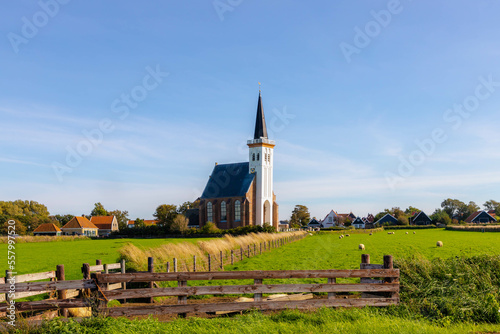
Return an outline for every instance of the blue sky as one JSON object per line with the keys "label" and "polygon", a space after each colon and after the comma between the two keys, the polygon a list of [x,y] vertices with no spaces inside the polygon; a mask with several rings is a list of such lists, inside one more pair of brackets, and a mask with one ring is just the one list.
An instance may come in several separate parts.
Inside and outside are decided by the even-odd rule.
{"label": "blue sky", "polygon": [[252,137],[258,93],[258,82],[262,83],[263,102],[271,139],[276,140],[274,177],[281,219],[288,219],[295,204],[308,205],[312,215],[322,219],[331,209],[363,216],[394,206],[405,208],[411,205],[431,213],[447,197],[483,204],[488,199],[500,200],[499,181],[500,61],[498,2],[489,1],[453,1],[453,6],[445,2],[415,1],[262,1],[258,0],[176,1],[77,1],[61,0],[19,1],[4,3],[0,22],[0,89],[1,151],[0,200],[30,199],[46,204],[51,214],[88,214],[96,201],[111,209],[129,210],[130,218],[151,218],[156,206],[163,203],[179,204],[200,196],[215,163],[247,161],[246,140]]}

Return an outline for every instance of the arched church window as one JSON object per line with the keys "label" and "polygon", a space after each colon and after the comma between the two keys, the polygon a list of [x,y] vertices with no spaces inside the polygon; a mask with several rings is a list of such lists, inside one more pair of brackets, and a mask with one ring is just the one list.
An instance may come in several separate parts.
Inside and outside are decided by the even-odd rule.
{"label": "arched church window", "polygon": [[257,153],[257,161],[259,161],[260,157],[260,153]]}
{"label": "arched church window", "polygon": [[236,200],[234,206],[235,217],[235,221],[240,221],[241,219],[241,202],[238,200]]}
{"label": "arched church window", "polygon": [[213,209],[212,204],[213,203],[209,202],[207,204],[207,221],[212,222],[213,222]]}
{"label": "arched church window", "polygon": [[252,161],[255,161],[255,154],[256,153],[252,154]]}
{"label": "arched church window", "polygon": [[223,201],[221,203],[221,219],[222,221],[226,221],[227,219],[227,212],[226,203],[227,202]]}

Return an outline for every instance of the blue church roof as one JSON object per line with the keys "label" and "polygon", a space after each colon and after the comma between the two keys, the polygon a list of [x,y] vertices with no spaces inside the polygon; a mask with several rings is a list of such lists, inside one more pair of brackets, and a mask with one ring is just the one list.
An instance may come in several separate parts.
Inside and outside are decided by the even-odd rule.
{"label": "blue church roof", "polygon": [[215,166],[201,197],[203,199],[241,196],[245,196],[249,189],[251,184],[255,177],[255,174],[249,174],[249,165],[248,161],[243,163],[221,164]]}

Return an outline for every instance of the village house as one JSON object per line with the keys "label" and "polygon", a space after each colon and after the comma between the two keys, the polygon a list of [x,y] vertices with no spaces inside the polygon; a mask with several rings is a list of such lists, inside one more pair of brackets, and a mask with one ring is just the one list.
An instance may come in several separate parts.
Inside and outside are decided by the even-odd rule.
{"label": "village house", "polygon": [[60,236],[62,232],[60,228],[54,224],[52,223],[46,223],[39,225],[33,232],[34,237],[35,236]]}
{"label": "village house", "polygon": [[365,227],[366,222],[362,218],[358,217],[352,222],[352,226],[353,226],[357,229],[364,229]]}
{"label": "village house", "polygon": [[399,223],[399,222],[395,217],[388,213],[385,215],[377,221],[376,220],[376,224],[379,224],[381,227],[384,223],[388,223],[390,225],[398,225]]}
{"label": "village house", "polygon": [[412,216],[410,218],[409,216],[409,221],[410,225],[428,225],[432,224],[432,220],[422,211],[418,212],[414,212]]}
{"label": "village house", "polygon": [[333,210],[331,210],[325,217],[322,221],[321,224],[322,222],[323,227],[328,228],[333,227],[337,225],[337,213]]}
{"label": "village house", "polygon": [[478,224],[481,223],[496,223],[496,221],[495,217],[494,217],[485,211],[483,210],[481,211],[477,211],[470,215],[465,221],[467,223],[474,223]]}
{"label": "village house", "polygon": [[99,231],[99,236],[108,236],[111,232],[118,231],[119,229],[117,220],[115,216],[92,216],[90,220],[91,223],[98,227]]}
{"label": "village house", "polygon": [[75,217],[66,224],[61,228],[63,235],[75,235],[94,236],[98,236],[98,227],[96,226],[85,217]]}

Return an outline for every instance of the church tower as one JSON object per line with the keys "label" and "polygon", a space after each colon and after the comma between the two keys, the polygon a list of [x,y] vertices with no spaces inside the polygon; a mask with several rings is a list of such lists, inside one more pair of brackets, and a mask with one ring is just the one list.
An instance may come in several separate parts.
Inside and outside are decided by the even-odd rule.
{"label": "church tower", "polygon": [[277,214],[277,207],[273,190],[273,166],[275,142],[268,139],[267,131],[260,89],[259,94],[255,127],[254,139],[247,142],[249,149],[249,173],[255,173],[256,188],[255,209],[255,225],[263,225],[266,223],[277,226],[276,218]]}

